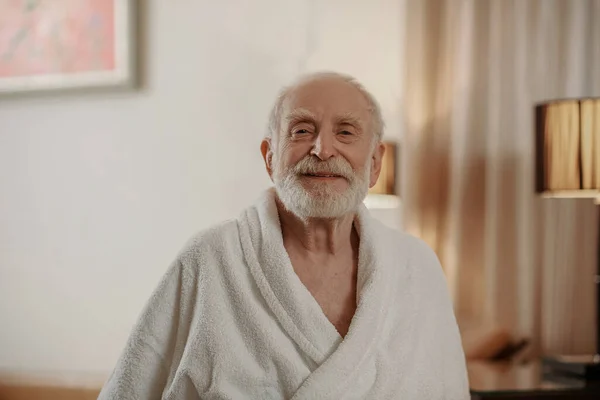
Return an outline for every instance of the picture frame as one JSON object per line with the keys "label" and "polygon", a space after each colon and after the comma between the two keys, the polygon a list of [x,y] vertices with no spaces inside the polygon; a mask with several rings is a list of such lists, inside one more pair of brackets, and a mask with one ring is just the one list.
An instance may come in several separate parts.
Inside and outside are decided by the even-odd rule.
{"label": "picture frame", "polygon": [[135,0],[0,0],[0,90],[0,94],[13,94],[43,91],[108,87],[133,87],[135,79]]}

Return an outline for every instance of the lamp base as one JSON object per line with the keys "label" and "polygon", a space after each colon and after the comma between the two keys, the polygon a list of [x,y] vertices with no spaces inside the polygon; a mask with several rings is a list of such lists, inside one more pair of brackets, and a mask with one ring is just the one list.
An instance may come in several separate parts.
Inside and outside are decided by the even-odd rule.
{"label": "lamp base", "polygon": [[553,375],[560,375],[574,377],[589,381],[600,381],[600,355],[596,354],[594,355],[563,355],[547,356],[542,359],[542,362],[544,373],[549,373]]}

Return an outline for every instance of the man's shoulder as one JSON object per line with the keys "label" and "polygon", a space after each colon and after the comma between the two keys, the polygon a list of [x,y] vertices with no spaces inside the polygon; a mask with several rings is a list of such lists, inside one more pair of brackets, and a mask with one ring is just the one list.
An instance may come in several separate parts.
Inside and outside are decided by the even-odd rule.
{"label": "man's shoulder", "polygon": [[437,275],[443,272],[437,255],[433,249],[422,239],[409,233],[388,227],[381,224],[378,228],[380,235],[384,235],[388,250],[397,261],[404,260],[413,265],[418,273],[428,275],[433,274]]}
{"label": "man's shoulder", "polygon": [[410,250],[412,258],[430,261],[438,262],[436,253],[434,251],[425,240],[411,234],[404,232],[399,232],[398,239],[406,248]]}
{"label": "man's shoulder", "polygon": [[441,302],[445,304],[450,302],[445,272],[436,253],[430,245],[424,240],[409,233],[389,228],[387,228],[389,248],[390,255],[396,263],[396,267],[405,266],[410,273],[411,278],[410,281],[416,287],[419,294],[428,298],[428,302]]}
{"label": "man's shoulder", "polygon": [[190,237],[179,252],[179,259],[183,260],[188,259],[196,259],[200,256],[207,255],[207,253],[218,253],[226,251],[230,252],[235,250],[235,245],[239,245],[238,221],[234,219],[229,219],[196,232]]}
{"label": "man's shoulder", "polygon": [[433,257],[437,258],[434,251],[432,249],[424,240],[407,232],[389,227],[378,221],[377,224],[378,236],[387,238],[386,242],[393,250],[408,255],[412,258],[416,257],[420,258],[422,257],[429,258]]}

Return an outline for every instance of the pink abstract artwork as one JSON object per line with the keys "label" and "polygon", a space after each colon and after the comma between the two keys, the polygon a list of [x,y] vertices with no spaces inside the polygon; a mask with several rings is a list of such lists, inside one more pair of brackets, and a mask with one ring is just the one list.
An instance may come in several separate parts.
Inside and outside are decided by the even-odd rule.
{"label": "pink abstract artwork", "polygon": [[86,71],[109,70],[114,68],[115,59],[114,32],[114,1],[108,0],[0,0],[0,48],[3,52],[0,56],[0,77],[55,73],[69,73]]}
{"label": "pink abstract artwork", "polygon": [[[109,74],[124,66],[118,65],[119,43],[128,39],[117,28],[117,11],[125,9],[126,0],[0,0],[0,82],[9,80],[33,78],[39,81],[48,76],[67,78],[77,75],[88,74]],[[126,16],[121,16],[122,21]]]}

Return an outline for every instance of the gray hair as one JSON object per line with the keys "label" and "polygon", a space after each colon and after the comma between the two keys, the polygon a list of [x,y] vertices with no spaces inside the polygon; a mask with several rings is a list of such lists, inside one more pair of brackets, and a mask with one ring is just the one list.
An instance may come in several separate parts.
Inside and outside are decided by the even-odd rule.
{"label": "gray hair", "polygon": [[377,138],[376,142],[382,139],[385,126],[380,106],[374,96],[357,80],[352,76],[335,72],[315,72],[300,76],[294,83],[281,89],[277,97],[274,105],[270,112],[267,133],[264,137],[271,138],[277,135],[281,127],[280,126],[284,102],[287,97],[292,90],[301,84],[310,81],[325,78],[339,79],[354,86],[365,98],[368,102],[372,118],[374,138]]}

